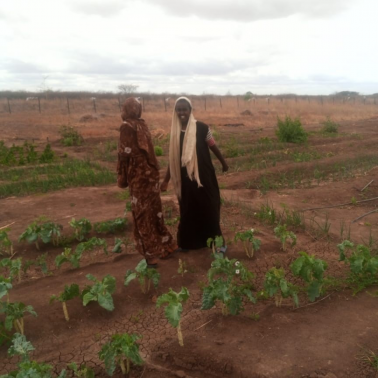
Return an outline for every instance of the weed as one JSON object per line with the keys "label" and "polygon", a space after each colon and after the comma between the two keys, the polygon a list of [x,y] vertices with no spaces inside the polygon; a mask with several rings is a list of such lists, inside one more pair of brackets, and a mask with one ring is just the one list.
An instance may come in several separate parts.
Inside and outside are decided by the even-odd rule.
{"label": "weed", "polygon": [[157,156],[161,156],[163,155],[163,151],[162,147],[158,146],[156,146],[154,147],[155,155]]}
{"label": "weed", "polygon": [[61,136],[62,137],[61,142],[64,146],[80,146],[83,142],[84,140],[82,136],[77,129],[71,126],[63,125],[60,128],[59,132]]}
{"label": "weed", "polygon": [[278,117],[277,124],[276,134],[280,142],[303,143],[307,141],[307,134],[303,128],[299,118],[293,120],[287,115],[284,121],[279,118]]}
{"label": "weed", "polygon": [[254,252],[260,250],[261,240],[254,237],[254,233],[255,233],[254,229],[251,229],[246,231],[236,233],[234,240],[237,241],[237,240],[241,240],[243,244],[244,249],[246,253],[247,257],[252,258],[254,254]]}
{"label": "weed", "polygon": [[334,121],[329,118],[331,117],[327,117],[326,121],[323,122],[323,125],[322,132],[327,133],[338,133],[338,130],[339,124],[338,124]]}

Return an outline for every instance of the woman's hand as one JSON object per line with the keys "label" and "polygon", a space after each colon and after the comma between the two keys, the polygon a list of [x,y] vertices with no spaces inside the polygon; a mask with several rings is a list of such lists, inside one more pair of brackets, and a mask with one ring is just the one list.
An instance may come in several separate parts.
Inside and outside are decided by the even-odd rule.
{"label": "woman's hand", "polygon": [[162,192],[166,192],[168,187],[168,182],[164,181],[160,184],[160,191]]}
{"label": "woman's hand", "polygon": [[222,170],[223,172],[227,172],[229,168],[230,167],[226,164],[228,163],[224,163],[223,165],[222,163]]}

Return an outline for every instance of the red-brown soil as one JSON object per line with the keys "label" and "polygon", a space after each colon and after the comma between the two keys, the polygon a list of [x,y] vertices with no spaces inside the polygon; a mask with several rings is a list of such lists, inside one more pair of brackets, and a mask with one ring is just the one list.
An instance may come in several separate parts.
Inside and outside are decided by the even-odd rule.
{"label": "red-brown soil", "polygon": [[[273,300],[259,301],[256,305],[248,304],[242,314],[234,317],[222,315],[219,306],[209,311],[201,311],[201,290],[212,260],[209,249],[180,253],[158,264],[162,282],[156,292],[142,294],[136,281],[124,288],[123,281],[126,271],[135,267],[141,258],[131,244],[121,255],[110,254],[106,256],[98,249],[93,258],[85,257],[79,269],[70,269],[66,263],[59,271],[54,265],[55,257],[63,248],[43,246],[39,252],[31,245],[16,243],[17,238],[36,217],[44,215],[64,226],[63,233],[69,234],[68,220],[85,217],[94,222],[122,217],[126,203],[118,198],[121,189],[111,186],[68,189],[50,193],[0,199],[0,227],[12,223],[10,235],[15,245],[16,257],[31,260],[48,251],[48,265],[53,274],[45,277],[36,269],[27,272],[11,292],[11,301],[22,301],[33,306],[39,317],[26,316],[25,333],[36,349],[32,358],[53,364],[58,372],[70,362],[85,363],[95,369],[96,377],[107,376],[98,355],[101,346],[114,333],[128,332],[141,334],[140,349],[146,365],[132,368],[130,377],[154,378],[171,377],[204,378],[210,377],[271,378],[292,377],[321,378],[376,378],[376,370],[363,360],[363,348],[378,352],[377,324],[378,304],[374,287],[354,296],[350,290],[329,291],[315,303],[310,303],[301,295],[300,308],[294,309],[290,300],[285,300],[281,308],[275,307]],[[261,291],[265,273],[273,266],[289,267],[299,251],[304,250],[328,262],[327,275],[339,278],[347,276],[347,268],[339,260],[336,246],[341,240],[341,221],[350,229],[350,238],[357,242],[368,241],[371,236],[375,247],[378,234],[378,212],[353,223],[355,218],[377,207],[378,200],[332,208],[304,211],[306,230],[296,229],[298,243],[293,250],[284,253],[273,233],[273,226],[264,224],[254,216],[262,204],[269,203],[278,210],[298,210],[349,203],[353,197],[357,200],[378,197],[378,166],[356,171],[354,177],[312,183],[312,187],[284,188],[262,193],[255,184],[264,170],[233,171],[219,176],[222,196],[226,201],[222,209],[222,228],[229,245],[228,256],[243,261],[255,275],[256,289]],[[335,156],[306,163],[287,162],[269,168],[269,172],[289,170],[296,167],[313,170],[318,162],[328,165],[363,154],[376,155],[378,119],[358,122],[344,122],[340,128],[347,136],[356,131],[361,137],[313,138],[309,145],[319,151],[332,152]],[[93,302],[84,308],[78,298],[67,303],[71,321],[65,322],[60,303],[49,304],[49,297],[62,291],[65,284],[77,283],[82,287],[89,282],[85,277],[89,272],[99,278],[109,273],[117,278],[117,288],[114,296],[115,310],[109,313]],[[189,289],[190,299],[184,307],[182,322],[185,347],[180,348],[175,331],[168,323],[162,310],[155,307],[156,296],[170,289],[179,290],[183,285]],[[235,231],[254,227],[262,241],[261,249],[251,260],[246,257],[240,245],[233,242]],[[247,133],[251,139],[239,141],[241,145],[255,143],[262,136],[274,137],[273,129],[250,132],[254,127],[237,127],[217,126],[217,132],[226,138]],[[110,140],[95,133],[99,139],[90,139],[81,147],[58,147],[56,126],[50,133],[55,151],[83,158],[99,140]],[[0,373],[4,373],[15,367],[16,359],[6,357],[6,346],[0,348]],[[14,123],[12,131],[4,132],[4,140],[13,141],[16,135],[34,134],[23,125]],[[165,209],[173,208],[172,218],[178,215],[177,203],[172,193],[161,196]],[[182,278],[177,271],[179,258],[186,262],[188,271]],[[229,117],[220,124],[245,122],[239,117]],[[128,214],[127,236],[132,242],[132,221]],[[327,218],[331,225],[328,233],[319,232]],[[114,235],[106,235],[110,250],[114,243]],[[42,127],[41,140],[49,133],[48,127]],[[370,180],[375,180],[364,193],[360,191]],[[111,168],[115,162],[102,162]],[[217,125],[216,120],[203,120]],[[111,130],[112,141],[117,131]],[[253,183],[248,190],[245,182]],[[114,376],[121,377],[118,369]],[[175,226],[169,228],[175,234]]]}

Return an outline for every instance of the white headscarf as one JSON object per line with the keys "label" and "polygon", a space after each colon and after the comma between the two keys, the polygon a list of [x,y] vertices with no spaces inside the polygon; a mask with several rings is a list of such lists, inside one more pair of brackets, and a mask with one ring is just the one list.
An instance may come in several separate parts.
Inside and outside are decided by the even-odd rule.
{"label": "white headscarf", "polygon": [[[198,188],[202,186],[199,175],[196,145],[196,130],[197,132],[196,122],[192,110],[192,105],[189,99],[185,97],[181,97],[176,100],[173,112],[170,139],[170,150],[169,155],[170,173],[175,192],[178,198],[181,199],[181,166],[186,167],[188,176],[191,180],[195,179],[198,184]],[[180,162],[180,144],[181,122],[176,112],[176,104],[181,100],[186,100],[190,105],[191,111],[185,133],[181,158],[181,165]]]}

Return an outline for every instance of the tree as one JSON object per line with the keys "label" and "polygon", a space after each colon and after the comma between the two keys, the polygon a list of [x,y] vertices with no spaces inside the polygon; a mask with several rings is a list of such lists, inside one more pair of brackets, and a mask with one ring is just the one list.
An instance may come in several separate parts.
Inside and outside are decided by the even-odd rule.
{"label": "tree", "polygon": [[131,94],[135,92],[137,90],[138,86],[139,85],[127,84],[122,84],[117,87],[123,94]]}

